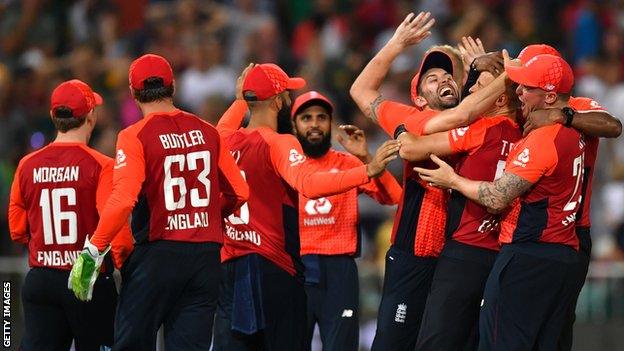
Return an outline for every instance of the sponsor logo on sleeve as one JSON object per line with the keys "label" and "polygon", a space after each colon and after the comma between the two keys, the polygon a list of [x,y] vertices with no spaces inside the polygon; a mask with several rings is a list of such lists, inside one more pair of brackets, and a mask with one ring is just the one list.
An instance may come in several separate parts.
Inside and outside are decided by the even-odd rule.
{"label": "sponsor logo on sleeve", "polygon": [[516,160],[513,161],[513,164],[522,167],[526,167],[526,166],[530,159],[529,150],[530,149],[526,148],[517,156]]}
{"label": "sponsor logo on sleeve", "polygon": [[114,168],[117,169],[121,168],[127,165],[126,160],[126,155],[123,150],[124,149],[118,149],[116,153],[116,163]]}
{"label": "sponsor logo on sleeve", "polygon": [[290,166],[294,166],[300,164],[304,162],[306,158],[300,153],[295,149],[291,149],[289,152],[289,158]]}

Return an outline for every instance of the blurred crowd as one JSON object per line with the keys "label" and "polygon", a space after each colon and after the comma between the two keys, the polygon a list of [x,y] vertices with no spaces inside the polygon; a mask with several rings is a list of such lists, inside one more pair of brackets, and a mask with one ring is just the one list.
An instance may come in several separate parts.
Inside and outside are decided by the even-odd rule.
{"label": "blurred crowd", "polygon": [[[487,51],[505,48],[515,55],[525,44],[543,42],[557,47],[574,67],[576,75],[575,95],[593,97],[618,118],[624,118],[624,2],[613,0],[574,1],[566,0],[425,0],[415,1],[361,0],[226,0],[216,1],[202,0],[159,1],[151,0],[0,0],[0,224],[0,255],[20,255],[24,249],[10,243],[6,221],[6,209],[12,176],[19,158],[53,140],[54,132],[49,119],[49,93],[61,81],[75,77],[89,83],[105,100],[91,144],[105,154],[113,155],[117,131],[137,121],[141,116],[129,93],[127,75],[129,63],[142,53],[151,52],[165,56],[173,65],[176,76],[176,104],[214,124],[234,99],[236,77],[247,63],[276,62],[290,74],[304,76],[309,88],[323,92],[336,103],[335,123],[354,123],[365,130],[372,150],[388,137],[361,114],[348,95],[350,85],[371,57],[389,39],[398,23],[411,11],[430,10],[437,21],[428,40],[396,60],[381,90],[386,98],[409,103],[409,83],[424,51],[433,44],[457,44],[463,35],[480,37]],[[624,259],[624,139],[602,141],[595,177],[592,215],[596,259]],[[386,250],[393,212],[392,207],[381,210],[373,201],[362,200],[361,217],[366,239],[361,266],[362,284],[379,285],[379,258]],[[362,295],[363,306],[369,298],[375,311],[377,306],[375,296]],[[401,164],[396,160],[392,171],[400,178]]]}

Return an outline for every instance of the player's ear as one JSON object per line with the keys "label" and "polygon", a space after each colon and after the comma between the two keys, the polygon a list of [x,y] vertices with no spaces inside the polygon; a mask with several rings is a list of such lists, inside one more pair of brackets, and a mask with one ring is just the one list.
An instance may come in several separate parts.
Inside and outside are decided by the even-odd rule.
{"label": "player's ear", "polygon": [[415,105],[421,109],[423,109],[426,105],[427,107],[427,101],[424,97],[418,96],[414,99],[414,101]]}
{"label": "player's ear", "polygon": [[501,94],[496,101],[495,104],[498,107],[503,107],[507,105],[508,104],[509,96],[508,98],[507,94]]}
{"label": "player's ear", "polygon": [[544,99],[545,103],[549,105],[553,104],[557,101],[558,97],[558,94],[554,92],[547,92],[545,95]]}

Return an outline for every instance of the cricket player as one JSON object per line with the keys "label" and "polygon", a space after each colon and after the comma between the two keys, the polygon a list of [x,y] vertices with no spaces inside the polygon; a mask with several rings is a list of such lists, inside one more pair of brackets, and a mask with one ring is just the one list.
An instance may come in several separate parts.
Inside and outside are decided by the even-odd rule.
{"label": "cricket player", "polygon": [[[358,209],[357,198],[359,193],[365,193],[382,204],[392,205],[399,203],[401,192],[400,186],[390,172],[384,171],[381,176],[367,183],[340,194],[314,199],[299,195],[299,222],[302,260],[305,266],[305,287],[307,298],[307,337],[306,346],[310,349],[315,325],[318,324],[324,350],[358,351],[359,329],[359,281],[355,257],[359,256],[361,245],[361,234],[358,222]],[[339,134],[337,139],[349,153],[336,151],[331,146],[331,124],[333,117],[333,105],[329,99],[314,90],[301,95],[294,101],[291,114],[293,120],[295,134],[300,143],[309,163],[319,171],[332,171],[347,170],[361,165],[370,161],[372,157],[369,153],[364,132],[355,126],[347,125],[339,126],[347,135]]]}
{"label": "cricket player", "polygon": [[[351,87],[351,96],[363,112],[377,123],[392,137],[405,130],[417,136],[447,131],[469,124],[494,104],[496,100],[505,90],[505,80],[501,76],[479,91],[474,93],[459,104],[459,88],[453,77],[453,61],[446,51],[435,47],[427,51],[411,84],[411,97],[414,105],[406,105],[384,99],[380,93],[379,88],[394,59],[409,46],[417,44],[429,35],[429,30],[434,22],[429,13],[421,13],[417,15],[409,14],[396,30],[394,35],[363,70]],[[446,221],[446,194],[440,189],[435,188],[422,181],[412,169],[414,164],[404,161],[403,192],[394,223],[391,246],[387,254],[382,297],[377,320],[377,330],[371,350],[414,350],[426,300],[438,257],[444,244],[444,229]]]}
{"label": "cricket player", "polygon": [[174,79],[172,70],[166,59],[158,55],[146,54],[133,61],[129,70],[130,89],[145,118],[118,133],[117,153],[112,192],[96,229],[72,271],[72,290],[83,299],[93,275],[90,268],[97,265],[108,246],[114,233],[132,216],[131,228],[136,242],[135,249],[122,270],[123,280],[115,326],[114,350],[155,350],[157,330],[163,325],[165,346],[167,350],[208,350],[211,344],[213,319],[216,307],[220,277],[220,249],[223,241],[222,218],[230,214],[247,200],[249,189],[227,147],[214,127],[193,115],[178,109],[173,105]]}
{"label": "cricket player", "polygon": [[[291,78],[276,64],[252,64],[243,73],[239,81],[238,100],[228,109],[228,116],[237,116],[236,120],[223,118],[217,126],[225,138],[251,189],[249,201],[234,215],[227,218],[222,256],[224,276],[215,326],[215,350],[306,350],[306,298],[303,283],[303,267],[300,257],[298,206],[300,194],[309,198],[317,198],[342,193],[363,185],[382,174],[388,162],[397,157],[399,142],[391,140],[383,144],[370,162],[342,171],[317,172],[317,168],[310,163],[294,135],[276,133],[278,115],[282,109],[290,112],[289,90],[304,88],[305,82],[302,78]],[[252,118],[246,128],[238,129],[248,107]]]}
{"label": "cricket player", "polygon": [[26,276],[22,291],[22,299],[25,321],[25,334],[21,346],[21,350],[68,350],[74,339],[76,350],[99,350],[101,346],[112,346],[117,293],[112,276],[114,266],[119,268],[132,249],[132,239],[128,226],[121,226],[113,233],[112,252],[103,263],[99,277],[93,281],[93,289],[89,295],[90,302],[78,301],[66,287],[71,267],[88,239],[86,233],[92,232],[96,226],[112,187],[113,160],[86,146],[97,121],[96,106],[103,103],[102,98],[83,82],[75,79],[61,83],[51,94],[50,116],[57,132],[54,142],[22,158],[17,167],[11,189],[9,208],[9,227],[12,240],[28,246],[30,270]]}
{"label": "cricket player", "polygon": [[[472,348],[476,348],[476,329],[478,325],[480,304],[486,280],[499,250],[499,216],[488,212],[487,208],[467,199],[460,192],[452,192],[447,205],[447,219],[445,229],[446,242],[438,260],[427,302],[417,343],[417,350],[461,350],[469,342],[473,343]],[[500,95],[489,111],[470,125],[449,131],[418,137],[405,132],[399,136],[402,146],[400,152],[401,157],[410,161],[422,161],[428,159],[431,153],[441,156],[455,156],[457,174],[477,180],[493,181],[502,175],[506,158],[514,144],[521,138],[522,133],[515,121],[518,102],[514,85],[509,85],[505,93]],[[477,91],[491,83],[495,78],[490,72],[482,72],[475,85],[471,86],[470,93]]]}
{"label": "cricket player", "polygon": [[[591,224],[590,219],[590,207],[592,191],[592,183],[599,142],[599,138],[603,137],[610,138],[616,138],[621,135],[622,125],[620,121],[602,108],[599,103],[589,98],[571,96],[568,101],[570,108],[566,115],[562,109],[553,109],[533,111],[527,118],[524,128],[525,134],[538,127],[557,123],[574,128],[584,134],[586,144],[584,162],[583,185],[581,195],[581,205],[576,216],[576,233],[580,242],[577,274],[575,280],[575,295],[569,311],[568,317],[564,326],[558,348],[562,351],[570,351],[572,347],[573,333],[573,326],[575,319],[576,302],[585,281],[591,257],[591,249],[592,245],[590,233]],[[534,57],[541,54],[549,54],[562,57],[559,52],[551,46],[544,44],[534,44],[526,47],[519,53],[518,60],[524,64]]]}
{"label": "cricket player", "polygon": [[[575,231],[575,215],[580,206],[585,146],[584,137],[576,130],[557,124],[532,130],[527,136],[516,143],[509,155],[503,175],[493,182],[473,180],[457,175],[450,166],[434,155],[430,156],[441,168],[431,170],[418,167],[414,170],[425,180],[439,186],[455,190],[495,212],[501,212],[512,206],[503,216],[499,241],[503,244],[486,283],[480,317],[479,350],[555,350],[573,297],[575,268],[577,264],[579,241]],[[520,67],[509,65],[507,57],[505,68],[508,78],[519,84],[517,91],[524,117],[533,109],[554,108],[569,108],[568,101],[574,79],[571,67],[560,57],[552,55],[538,55]]]}

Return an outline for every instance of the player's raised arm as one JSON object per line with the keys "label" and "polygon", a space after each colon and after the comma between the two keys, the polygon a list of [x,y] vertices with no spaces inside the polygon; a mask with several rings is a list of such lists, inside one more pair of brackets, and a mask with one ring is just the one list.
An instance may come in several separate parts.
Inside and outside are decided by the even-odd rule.
{"label": "player's raised arm", "polygon": [[23,200],[20,185],[21,162],[17,167],[11,188],[8,212],[9,229],[12,240],[24,244],[28,244],[29,237],[28,234],[28,219],[26,207]]}
{"label": "player's raised arm", "polygon": [[243,71],[237,80],[236,89],[236,99],[219,120],[216,126],[217,129],[222,136],[228,135],[239,129],[248,110],[247,104],[243,98],[242,88],[244,80],[247,74],[255,65],[251,62]]}
{"label": "player's raised arm", "polygon": [[335,173],[329,172],[315,172],[313,168],[306,164],[306,159],[297,140],[293,136],[285,135],[271,143],[271,159],[275,168],[289,185],[308,198],[316,198],[340,193],[368,182],[371,178],[378,177],[382,173],[389,162],[397,157],[396,153],[399,149],[399,141],[389,140],[381,146],[372,160],[368,164],[345,171]]}
{"label": "player's raised arm", "polygon": [[417,44],[430,35],[429,31],[435,22],[430,13],[421,12],[417,15],[410,13],[399,26],[392,37],[388,42],[366,66],[351,86],[350,94],[358,106],[364,113],[368,117],[377,121],[376,110],[383,99],[380,94],[379,89],[392,63],[401,52],[409,46]]}
{"label": "player's raised arm", "polygon": [[235,211],[247,201],[249,197],[249,187],[242,175],[240,170],[232,156],[225,140],[221,136],[221,144],[219,158],[219,170],[220,190],[221,212],[223,217],[227,217]]}

